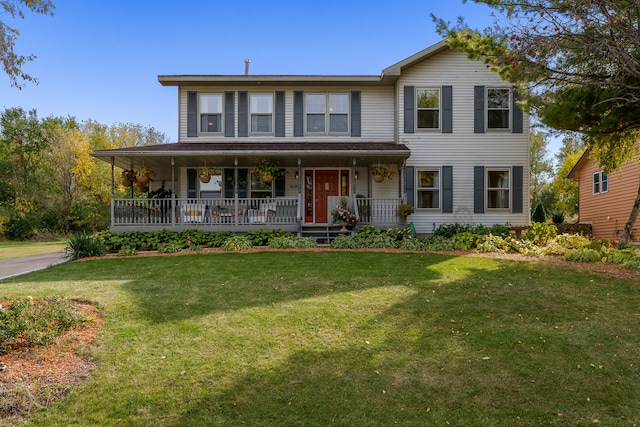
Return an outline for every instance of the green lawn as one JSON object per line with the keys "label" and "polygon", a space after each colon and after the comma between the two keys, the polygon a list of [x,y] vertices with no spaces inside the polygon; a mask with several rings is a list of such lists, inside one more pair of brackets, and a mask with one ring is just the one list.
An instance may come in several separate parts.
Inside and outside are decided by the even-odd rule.
{"label": "green lawn", "polygon": [[633,425],[640,422],[640,286],[635,282],[550,264],[436,254],[396,253],[325,252],[214,253],[169,257],[114,258],[66,264],[0,283],[0,297],[62,295],[94,301],[104,312],[105,326],[90,354],[99,366],[88,380],[75,386],[68,399],[38,414],[32,425],[277,426],[318,425],[356,426],[425,425],[503,426],[508,425]]}
{"label": "green lawn", "polygon": [[0,260],[19,257],[52,253],[64,251],[66,244],[66,240],[58,240],[47,242],[19,241],[0,241]]}

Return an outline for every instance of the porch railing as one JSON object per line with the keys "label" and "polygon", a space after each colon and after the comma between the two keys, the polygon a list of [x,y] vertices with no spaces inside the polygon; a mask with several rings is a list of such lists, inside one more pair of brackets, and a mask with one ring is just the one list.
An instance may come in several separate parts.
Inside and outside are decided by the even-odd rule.
{"label": "porch railing", "polygon": [[344,198],[348,208],[354,212],[359,218],[358,224],[363,225],[370,225],[382,227],[395,227],[401,225],[401,221],[396,215],[396,210],[398,206],[402,204],[404,200],[401,198],[364,198],[358,197],[354,199],[353,197],[329,196],[328,203],[329,215],[328,213],[329,222],[332,222],[331,213],[341,202]]}
{"label": "porch railing", "polygon": [[401,221],[396,215],[396,210],[403,202],[403,198],[366,198],[356,197],[356,203],[357,209],[360,220],[359,224],[371,225],[385,227],[393,227],[401,225]]}
{"label": "porch railing", "polygon": [[[299,205],[297,197],[285,197],[269,199],[236,198],[206,199],[114,199],[113,215],[112,224],[117,225],[152,226],[163,225],[171,226],[196,225],[214,225],[218,224],[237,225],[286,225],[299,224]],[[175,202],[175,208],[171,205]]]}

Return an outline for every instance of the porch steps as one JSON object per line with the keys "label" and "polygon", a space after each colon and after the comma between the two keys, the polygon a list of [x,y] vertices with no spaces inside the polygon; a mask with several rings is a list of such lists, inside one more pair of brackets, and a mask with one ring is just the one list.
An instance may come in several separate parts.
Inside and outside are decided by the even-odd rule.
{"label": "porch steps", "polygon": [[328,244],[339,235],[344,234],[340,230],[341,226],[327,225],[306,225],[302,227],[301,233],[301,237],[310,237],[315,238],[318,244]]}

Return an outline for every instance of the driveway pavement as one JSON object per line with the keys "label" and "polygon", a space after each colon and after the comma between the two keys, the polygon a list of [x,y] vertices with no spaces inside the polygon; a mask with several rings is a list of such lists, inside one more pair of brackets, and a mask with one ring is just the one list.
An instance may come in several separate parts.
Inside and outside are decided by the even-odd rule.
{"label": "driveway pavement", "polygon": [[55,253],[45,254],[0,260],[0,280],[6,279],[39,270],[45,269],[51,266],[59,264],[67,261],[64,256],[64,252],[59,252]]}

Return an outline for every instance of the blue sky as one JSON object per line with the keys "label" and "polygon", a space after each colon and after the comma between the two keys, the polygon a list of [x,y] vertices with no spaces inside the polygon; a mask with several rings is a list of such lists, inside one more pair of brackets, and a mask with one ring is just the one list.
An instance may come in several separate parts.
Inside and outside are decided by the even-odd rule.
{"label": "blue sky", "polygon": [[177,87],[162,87],[157,80],[158,75],[187,74],[244,74],[244,58],[250,58],[250,74],[299,74],[378,75],[385,68],[439,41],[430,13],[454,22],[463,15],[472,28],[481,28],[491,23],[490,10],[482,5],[454,0],[349,1],[343,0],[308,1],[230,0],[53,0],[56,6],[53,17],[27,13],[24,20],[13,21],[6,15],[0,15],[0,19],[21,30],[15,50],[22,55],[35,54],[37,58],[23,68],[39,80],[39,86],[29,83],[21,90],[11,87],[7,76],[0,72],[0,108],[22,107],[27,110],[36,109],[39,116],[73,116],[81,121],[92,119],[103,124],[134,123],[152,127],[166,134],[171,142],[177,141]]}

